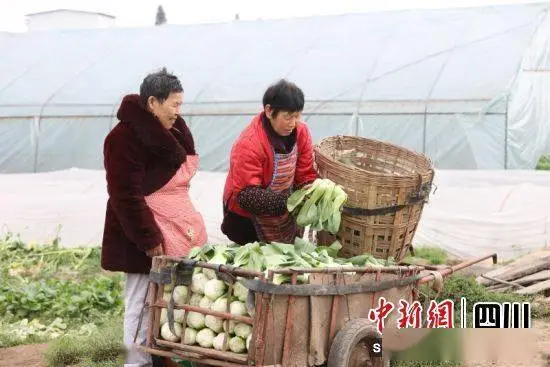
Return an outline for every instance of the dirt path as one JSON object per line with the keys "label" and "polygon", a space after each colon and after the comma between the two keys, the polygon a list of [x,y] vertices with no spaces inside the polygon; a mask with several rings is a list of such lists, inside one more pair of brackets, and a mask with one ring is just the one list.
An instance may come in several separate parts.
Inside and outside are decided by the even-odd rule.
{"label": "dirt path", "polygon": [[26,345],[9,348],[4,348],[0,349],[0,367],[44,367],[45,365],[43,354],[47,347],[47,344],[34,344],[32,345]]}

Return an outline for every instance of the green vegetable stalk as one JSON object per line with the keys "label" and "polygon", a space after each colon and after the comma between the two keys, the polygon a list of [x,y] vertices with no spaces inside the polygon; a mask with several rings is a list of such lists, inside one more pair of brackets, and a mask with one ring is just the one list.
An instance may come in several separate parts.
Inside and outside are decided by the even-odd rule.
{"label": "green vegetable stalk", "polygon": [[296,191],[291,195],[287,201],[287,208],[296,218],[297,224],[301,227],[311,226],[312,230],[326,230],[333,234],[337,233],[340,227],[342,206],[347,199],[347,195],[344,191],[341,186],[328,179],[316,179],[309,188],[304,188]]}

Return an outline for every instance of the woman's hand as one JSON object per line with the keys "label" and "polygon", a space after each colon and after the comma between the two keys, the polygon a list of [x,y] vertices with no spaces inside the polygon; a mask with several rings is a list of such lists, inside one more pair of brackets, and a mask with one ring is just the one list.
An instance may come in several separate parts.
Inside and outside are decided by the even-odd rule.
{"label": "woman's hand", "polygon": [[152,258],[156,256],[160,256],[164,255],[164,250],[163,252],[162,244],[159,244],[159,245],[153,248],[146,251],[147,256]]}

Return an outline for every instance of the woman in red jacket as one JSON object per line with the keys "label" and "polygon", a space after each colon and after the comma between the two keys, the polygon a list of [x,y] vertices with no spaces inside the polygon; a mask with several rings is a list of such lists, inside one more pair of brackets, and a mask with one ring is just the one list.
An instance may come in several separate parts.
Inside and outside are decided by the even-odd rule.
{"label": "woman in red jacket", "polygon": [[224,218],[221,231],[232,241],[241,245],[256,241],[293,243],[297,233],[296,222],[286,209],[286,201],[294,189],[312,183],[317,177],[314,167],[312,140],[307,126],[300,119],[304,104],[304,95],[301,89],[294,84],[285,80],[281,80],[267,88],[263,98],[264,111],[255,116],[233,145],[230,158],[230,165],[223,196],[224,206]]}

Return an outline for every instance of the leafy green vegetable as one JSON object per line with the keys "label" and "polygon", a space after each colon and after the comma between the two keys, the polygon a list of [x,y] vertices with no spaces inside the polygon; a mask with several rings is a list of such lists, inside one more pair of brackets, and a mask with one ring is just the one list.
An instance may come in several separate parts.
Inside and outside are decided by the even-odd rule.
{"label": "leafy green vegetable", "polygon": [[0,316],[0,347],[16,345],[31,342],[44,342],[70,333],[83,334],[111,319],[116,318],[123,313],[123,278],[121,274],[102,272],[100,265],[100,248],[62,248],[57,238],[51,243],[25,244],[16,237],[9,235],[0,240]]}
{"label": "leafy green vegetable", "polygon": [[243,246],[237,249],[236,252],[233,265],[247,269],[257,271],[262,271],[263,267],[264,259],[260,246],[259,242],[254,242]]}
{"label": "leafy green vegetable", "polygon": [[316,247],[315,245],[299,237],[296,237],[294,245],[296,249],[297,252],[304,253],[309,253],[314,251]]}
{"label": "leafy green vegetable", "polygon": [[347,195],[339,185],[334,188],[332,199],[333,198],[332,208],[332,212],[329,218],[327,229],[329,232],[334,234],[338,232],[340,227],[341,221],[341,209],[343,205],[347,199]]}
{"label": "leafy green vegetable", "polygon": [[295,209],[301,205],[306,196],[306,190],[296,190],[298,191],[294,191],[288,199],[287,202],[287,208],[289,212],[293,212]]}
{"label": "leafy green vegetable", "polygon": [[287,201],[287,208],[296,218],[296,222],[299,226],[304,227],[310,226],[314,230],[326,230],[334,234],[338,232],[341,220],[341,211],[343,205],[347,199],[347,195],[343,190],[341,186],[328,179],[318,179],[308,188],[304,188],[296,191],[291,195]]}
{"label": "leafy green vegetable", "polygon": [[323,196],[321,205],[320,222],[326,222],[330,216],[333,210],[332,200],[333,198],[333,193],[337,187],[334,182],[330,181],[327,185],[327,187],[326,191]]}
{"label": "leafy green vegetable", "polygon": [[333,258],[337,257],[338,252],[342,247],[341,243],[338,241],[334,241],[329,247],[321,246],[317,247],[314,252],[321,253],[322,251],[326,251],[328,255],[329,256]]}

